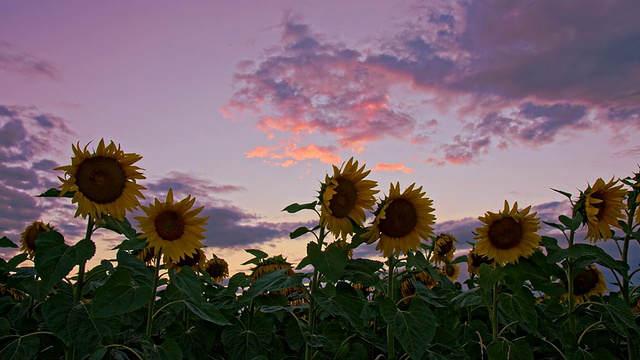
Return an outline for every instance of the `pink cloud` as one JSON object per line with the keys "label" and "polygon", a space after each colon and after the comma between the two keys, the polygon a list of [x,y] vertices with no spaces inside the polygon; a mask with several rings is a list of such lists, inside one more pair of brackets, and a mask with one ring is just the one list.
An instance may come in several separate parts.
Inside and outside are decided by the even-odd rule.
{"label": "pink cloud", "polygon": [[312,159],[320,160],[322,163],[333,164],[341,162],[340,156],[335,154],[339,149],[331,146],[320,146],[313,144],[300,147],[294,142],[281,141],[279,145],[271,147],[263,146],[258,146],[246,154],[247,158],[256,158],[276,160],[283,160],[285,161],[269,162],[271,164],[284,167],[288,167],[296,164],[301,161]]}
{"label": "pink cloud", "polygon": [[402,163],[395,164],[379,163],[371,170],[374,171],[386,171],[395,172],[399,171],[408,174],[414,173],[415,171],[414,169],[407,167]]}

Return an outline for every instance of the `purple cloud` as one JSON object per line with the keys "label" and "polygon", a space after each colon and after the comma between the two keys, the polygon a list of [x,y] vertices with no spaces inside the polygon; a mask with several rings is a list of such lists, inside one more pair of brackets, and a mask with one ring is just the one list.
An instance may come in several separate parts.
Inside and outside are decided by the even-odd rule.
{"label": "purple cloud", "polygon": [[16,51],[13,45],[8,42],[0,40],[0,70],[5,70],[3,71],[34,77],[43,77],[52,80],[58,80],[62,77],[60,72],[53,64],[29,54]]}

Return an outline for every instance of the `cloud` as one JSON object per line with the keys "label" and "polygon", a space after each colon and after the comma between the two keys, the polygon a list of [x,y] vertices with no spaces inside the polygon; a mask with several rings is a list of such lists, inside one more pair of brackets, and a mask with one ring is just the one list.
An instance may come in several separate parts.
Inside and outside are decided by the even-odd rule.
{"label": "cloud", "polygon": [[340,156],[335,154],[339,149],[334,146],[321,146],[313,144],[300,147],[296,142],[290,141],[281,141],[280,145],[271,147],[263,146],[257,146],[246,154],[247,158],[258,158],[276,160],[274,161],[264,160],[265,162],[284,167],[288,167],[296,164],[301,161],[309,159],[317,159],[323,163],[332,164],[340,162]]}
{"label": "cloud", "polygon": [[301,148],[312,146],[335,149],[332,154],[348,151],[359,153],[372,143],[388,139],[401,140],[418,147],[416,158],[435,165],[476,163],[492,152],[521,147],[541,147],[606,125],[629,138],[627,128],[638,129],[640,94],[640,24],[632,16],[640,10],[640,3],[630,0],[604,4],[563,2],[514,3],[506,0],[492,0],[471,3],[438,1],[410,5],[411,20],[400,22],[381,36],[348,43],[337,42],[314,31],[310,25],[290,14],[285,14],[278,27],[281,31],[280,43],[266,49],[263,56],[239,63],[235,77],[235,91],[222,111],[230,117],[248,114],[256,119],[256,129],[266,133],[269,143],[256,145],[247,155],[281,166],[294,166],[299,160],[285,150],[292,142]]}
{"label": "cloud", "polygon": [[[20,52],[15,49],[13,45],[5,41],[0,40],[0,69],[7,72],[14,73],[31,77],[39,77],[46,78],[50,80],[61,80],[61,72],[52,64],[27,53]],[[0,115],[2,115],[1,110]]]}
{"label": "cloud", "polygon": [[371,170],[374,171],[389,171],[394,172],[398,171],[402,172],[406,174],[410,174],[415,172],[415,170],[411,168],[407,167],[402,163],[395,164],[379,163]]}

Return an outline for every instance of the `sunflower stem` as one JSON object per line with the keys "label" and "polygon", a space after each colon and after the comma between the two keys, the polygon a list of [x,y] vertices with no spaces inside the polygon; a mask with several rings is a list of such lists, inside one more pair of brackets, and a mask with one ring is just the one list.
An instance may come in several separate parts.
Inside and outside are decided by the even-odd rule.
{"label": "sunflower stem", "polygon": [[[313,336],[315,330],[316,320],[316,304],[314,299],[313,294],[317,289],[319,285],[319,275],[317,269],[314,267],[313,273],[311,281],[309,285],[309,319],[308,323],[309,327],[310,335]],[[324,225],[320,227],[320,232],[317,238],[320,249],[322,249],[323,242],[326,236],[325,227]],[[307,343],[305,346],[305,360],[311,360],[313,357],[313,350],[311,346]]]}
{"label": "sunflower stem", "polygon": [[[76,283],[76,287],[74,295],[74,303],[78,303],[80,300],[82,295],[84,284],[84,280],[86,261],[82,261],[79,265],[77,282]],[[87,225],[85,239],[90,240],[93,230],[93,220],[90,214],[88,217]]]}
{"label": "sunflower stem", "polygon": [[[388,277],[388,287],[387,294],[392,301],[394,300],[393,293],[394,267],[395,265],[393,253],[389,256],[388,263],[389,270]],[[391,328],[391,324],[387,324],[387,333],[388,355],[388,360],[395,360],[395,342],[394,335]]]}
{"label": "sunflower stem", "polygon": [[492,338],[494,341],[498,339],[499,336],[498,325],[498,283],[497,281],[493,286],[492,295],[492,305],[491,312],[492,334]]}
{"label": "sunflower stem", "polygon": [[150,299],[149,300],[147,317],[146,330],[146,335],[150,337],[151,335],[153,322],[154,308],[157,288],[159,277],[159,272],[160,262],[162,253],[162,249],[161,247],[156,255],[156,259],[155,263],[153,280]]}
{"label": "sunflower stem", "polygon": [[[573,263],[571,259],[567,259],[567,270],[566,270],[568,286],[568,307],[568,319],[570,332],[575,336],[577,335],[576,324],[576,319],[574,311],[575,303],[574,288],[574,284]],[[573,245],[575,234],[575,230],[571,229],[570,231],[570,235],[568,240],[569,248]],[[575,218],[576,212],[575,207],[573,211]]]}
{"label": "sunflower stem", "polygon": [[[627,231],[625,231],[625,235],[622,252],[622,261],[628,265],[628,260],[629,244],[632,237],[631,234],[635,225],[633,222],[635,218],[635,213],[637,204],[635,202],[637,195],[635,191],[631,191],[628,195],[627,203],[629,211],[627,211]],[[627,329],[625,333],[627,340],[627,347],[629,358],[631,360],[637,359],[636,337]],[[630,306],[629,279],[633,276],[631,275],[622,279],[622,286],[621,290],[625,303]]]}

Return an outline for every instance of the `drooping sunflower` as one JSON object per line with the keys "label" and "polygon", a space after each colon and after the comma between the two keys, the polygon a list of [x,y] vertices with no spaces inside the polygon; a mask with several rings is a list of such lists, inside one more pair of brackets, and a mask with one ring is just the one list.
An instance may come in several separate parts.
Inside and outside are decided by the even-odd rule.
{"label": "drooping sunflower", "polygon": [[144,248],[133,252],[133,255],[138,259],[147,265],[151,266],[154,265],[155,259],[155,249],[148,245]]}
{"label": "drooping sunflower", "polygon": [[445,275],[449,280],[454,281],[459,277],[460,271],[460,267],[456,264],[451,264],[445,263],[443,266],[442,270],[440,270],[441,274]]}
{"label": "drooping sunflower", "polygon": [[405,254],[420,247],[421,239],[426,239],[433,234],[434,229],[430,226],[435,223],[435,218],[432,199],[425,197],[421,187],[414,189],[415,183],[410,185],[401,195],[399,183],[395,185],[391,184],[389,194],[379,206],[373,224],[364,236],[370,244],[379,239],[376,249],[382,252],[384,257],[389,257],[393,254],[399,255],[401,251]]}
{"label": "drooping sunflower", "polygon": [[5,297],[9,297],[15,300],[22,300],[26,297],[25,296],[22,292],[12,288],[9,288],[5,285],[0,284],[0,298]]}
{"label": "drooping sunflower", "polygon": [[194,253],[186,256],[177,261],[174,261],[169,258],[165,256],[164,258],[165,262],[165,268],[169,269],[174,268],[175,272],[179,272],[183,267],[189,267],[195,272],[200,271],[204,271],[206,261],[206,256],[200,248],[196,248]]}
{"label": "drooping sunflower", "polygon": [[468,254],[468,259],[467,261],[469,274],[474,274],[479,276],[479,267],[484,263],[492,267],[496,266],[495,265],[495,261],[483,255],[479,255],[474,247]]}
{"label": "drooping sunflower", "polygon": [[139,170],[143,170],[133,164],[141,159],[140,155],[133,153],[125,153],[112,140],[106,147],[103,138],[93,153],[87,149],[88,144],[82,149],[79,144],[72,146],[73,153],[72,164],[53,169],[65,171],[65,178],[59,177],[62,183],[60,197],[69,191],[75,191],[71,202],[79,204],[75,216],[81,215],[84,219],[88,214],[97,219],[103,215],[109,215],[119,220],[123,220],[126,210],[132,210],[140,205],[138,198],[144,198],[141,191],[146,188],[136,183],[138,179],[146,179]]}
{"label": "drooping sunflower", "polygon": [[477,218],[485,224],[476,229],[477,234],[474,238],[479,240],[475,247],[476,254],[481,255],[494,260],[497,264],[517,263],[520,257],[528,258],[535,252],[542,237],[535,232],[540,229],[539,223],[540,219],[536,217],[537,213],[529,214],[531,206],[519,211],[517,201],[511,210],[507,201],[505,201],[503,211],[498,213],[488,212],[485,215]]}
{"label": "drooping sunflower", "polygon": [[432,263],[448,263],[452,261],[456,248],[454,244],[458,242],[458,241],[452,234],[445,233],[438,235],[434,241],[433,250],[433,255],[431,259]]}
{"label": "drooping sunflower", "polygon": [[29,258],[33,258],[35,256],[36,248],[36,240],[39,235],[46,232],[52,231],[53,227],[41,221],[35,221],[30,225],[25,228],[21,235],[21,246],[20,250],[28,255]]}
{"label": "drooping sunflower", "polygon": [[285,273],[290,276],[294,275],[295,273],[292,267],[292,264],[286,261],[287,260],[280,255],[271,258],[263,259],[260,262],[252,271],[250,278],[250,282],[254,283],[253,282],[265,274],[269,273],[276,270],[285,269]]}
{"label": "drooping sunflower", "polygon": [[197,217],[204,207],[192,209],[196,199],[190,195],[178,202],[174,203],[172,188],[168,190],[165,202],[161,202],[156,198],[154,203],[147,207],[141,206],[147,216],[134,217],[139,221],[140,227],[143,233],[142,237],[147,239],[149,246],[154,248],[156,255],[161,248],[166,263],[170,262],[176,263],[197,251],[195,250],[205,246],[200,242],[205,238],[203,234],[208,217]]}
{"label": "drooping sunflower", "polygon": [[584,237],[591,242],[595,242],[601,239],[607,240],[613,236],[610,226],[620,227],[617,220],[624,217],[623,211],[626,207],[623,201],[627,192],[623,188],[623,184],[616,185],[618,180],[611,179],[607,184],[600,177],[593,185],[588,187],[585,192],[581,193],[581,198],[578,203],[578,211],[582,213],[583,217],[583,221],[587,226],[587,235]]}
{"label": "drooping sunflower", "polygon": [[229,276],[229,265],[225,260],[214,255],[214,257],[206,262],[204,269],[211,277],[212,280],[216,282],[220,282]]}
{"label": "drooping sunflower", "polygon": [[349,259],[352,259],[353,257],[353,253],[354,253],[353,249],[348,249],[347,251],[348,242],[344,240],[336,240],[328,245],[327,248],[334,246],[337,246],[341,248],[346,252]]}
{"label": "drooping sunflower", "polygon": [[371,210],[376,201],[374,195],[379,191],[374,189],[377,185],[377,181],[364,180],[371,170],[364,171],[365,165],[359,168],[358,162],[351,158],[340,169],[333,165],[333,176],[326,176],[320,195],[321,209],[320,224],[325,226],[336,238],[340,239],[354,232],[352,221],[361,226],[366,218],[364,210]]}
{"label": "drooping sunflower", "polygon": [[[576,303],[581,303],[585,301],[588,301],[591,296],[603,296],[607,290],[606,281],[601,271],[594,264],[590,264],[581,272],[575,275],[574,280],[574,290],[573,288],[574,299]],[[566,301],[568,298],[568,294],[565,294],[562,299]],[[565,288],[569,288],[567,284],[564,284]]]}
{"label": "drooping sunflower", "polygon": [[406,276],[402,281],[400,287],[401,293],[404,298],[414,295],[416,291],[415,287],[412,281],[414,279],[424,285],[430,289],[433,289],[438,283],[427,271],[422,270],[420,271],[411,273]]}

